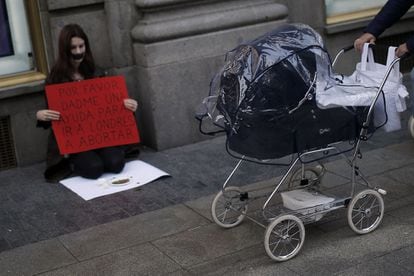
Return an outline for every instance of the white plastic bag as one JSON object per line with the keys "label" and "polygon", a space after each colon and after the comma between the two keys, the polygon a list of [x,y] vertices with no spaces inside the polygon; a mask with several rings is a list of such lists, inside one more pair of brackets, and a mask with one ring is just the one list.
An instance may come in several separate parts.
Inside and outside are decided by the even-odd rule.
{"label": "white plastic bag", "polygon": [[[355,70],[352,75],[348,76],[337,75],[331,76],[322,69],[318,69],[318,76],[316,88],[316,99],[317,103],[320,108],[328,108],[340,106],[367,106],[371,105],[385,76],[387,68],[395,58],[395,47],[389,47],[387,58],[387,65],[380,64],[375,62],[372,50],[369,46],[369,44],[365,44],[361,56],[361,62],[358,63]],[[400,115],[398,114],[406,109],[405,98],[409,95],[406,89],[402,82],[402,75],[399,71],[399,61],[394,66],[384,85],[383,89],[386,101],[386,109],[388,120],[384,127],[385,131],[393,131],[401,128]],[[382,95],[380,95],[375,106],[374,117],[375,126],[379,126],[385,122],[385,115],[384,104]]]}
{"label": "white plastic bag", "polygon": [[[406,110],[405,98],[409,95],[405,87],[402,83],[402,75],[399,70],[399,62],[394,64],[394,65],[387,79],[383,88],[383,91],[385,95],[386,109],[384,111],[384,104],[382,95],[379,97],[374,109],[374,123],[377,127],[385,122],[385,111],[388,117],[388,121],[384,126],[385,131],[390,132],[401,128],[400,116],[399,112]],[[361,56],[361,62],[357,64],[353,77],[357,83],[363,84],[365,86],[375,86],[379,87],[385,77],[386,71],[389,66],[395,58],[396,47],[389,47],[388,50],[386,65],[375,62],[372,50],[367,42],[363,48]]]}

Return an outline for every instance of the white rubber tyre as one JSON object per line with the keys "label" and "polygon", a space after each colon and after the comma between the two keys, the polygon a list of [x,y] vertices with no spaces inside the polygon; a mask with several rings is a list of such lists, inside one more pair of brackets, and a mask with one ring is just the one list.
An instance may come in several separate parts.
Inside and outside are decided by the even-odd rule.
{"label": "white rubber tyre", "polygon": [[223,194],[222,190],[217,194],[213,200],[211,208],[211,214],[213,219],[215,223],[224,228],[231,228],[236,226],[240,224],[243,220],[247,212],[248,208],[247,199],[242,200],[241,197],[242,192],[240,188],[236,187],[226,187]]}
{"label": "white rubber tyre", "polygon": [[297,217],[293,215],[281,215],[269,224],[267,228],[265,233],[264,244],[266,252],[270,258],[274,260],[279,262],[286,261],[296,256],[301,249],[304,243],[305,237],[305,230],[303,222]]}
{"label": "white rubber tyre", "polygon": [[349,204],[347,213],[347,217],[348,223],[351,229],[358,234],[366,234],[371,232],[375,230],[380,224],[382,220],[384,213],[384,202],[382,197],[376,190],[367,189],[362,191],[355,195]]}
{"label": "white rubber tyre", "polygon": [[414,119],[412,114],[409,118],[408,123],[408,129],[412,137],[414,138]]}

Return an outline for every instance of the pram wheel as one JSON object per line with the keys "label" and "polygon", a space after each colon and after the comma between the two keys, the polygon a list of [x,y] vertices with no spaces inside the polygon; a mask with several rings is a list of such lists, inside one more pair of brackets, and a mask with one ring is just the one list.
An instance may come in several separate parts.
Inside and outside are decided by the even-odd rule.
{"label": "pram wheel", "polygon": [[302,168],[297,169],[292,175],[289,181],[288,186],[288,190],[293,190],[297,188],[303,187],[311,185],[319,184],[319,183],[324,171],[324,169],[322,166],[318,165],[319,166],[306,168],[303,171],[303,176],[302,173]]}
{"label": "pram wheel", "polygon": [[305,229],[302,221],[297,217],[293,215],[281,215],[269,224],[266,230],[265,235],[264,244],[266,252],[272,260],[280,261],[286,261],[294,257],[300,251],[305,239]]}
{"label": "pram wheel", "polygon": [[227,187],[224,191],[220,191],[215,197],[212,203],[211,210],[212,217],[215,223],[224,228],[231,228],[236,226],[240,224],[244,218],[247,212],[248,207],[246,194],[242,193],[240,188],[236,187]]}
{"label": "pram wheel", "polygon": [[408,129],[412,137],[414,138],[414,119],[412,114],[409,118],[408,123]]}
{"label": "pram wheel", "polygon": [[352,230],[358,234],[366,234],[373,231],[378,227],[382,220],[384,212],[384,202],[380,194],[374,190],[368,189],[362,191],[355,195],[349,204],[347,214],[348,223]]}

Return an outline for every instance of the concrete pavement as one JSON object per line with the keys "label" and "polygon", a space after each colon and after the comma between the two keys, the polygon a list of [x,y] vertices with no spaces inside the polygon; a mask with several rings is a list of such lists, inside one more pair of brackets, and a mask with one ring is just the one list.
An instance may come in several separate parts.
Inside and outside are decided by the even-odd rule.
{"label": "concrete pavement", "polygon": [[[225,151],[223,137],[160,152],[156,152],[143,148],[140,159],[168,172],[173,176],[138,188],[92,200],[85,201],[61,185],[45,183],[42,176],[44,163],[0,172],[0,275],[231,275],[414,275],[414,172],[414,140],[406,130],[408,111],[402,115],[403,130],[390,133],[378,132],[363,145],[360,167],[373,183],[389,191],[385,198],[385,216],[379,228],[372,233],[359,236],[348,227],[344,208],[331,213],[320,221],[306,226],[306,238],[303,248],[294,259],[283,263],[275,263],[266,255],[263,244],[265,229],[246,219],[240,226],[230,229],[222,229],[212,221],[210,213],[211,201],[236,163]],[[265,195],[284,171],[285,167],[261,166],[251,163],[242,166],[234,178],[232,184],[253,191],[249,194]],[[341,160],[332,160],[326,165],[330,172],[324,177],[323,184],[329,192],[342,194],[350,190],[346,180],[336,174],[349,174],[349,167]],[[255,204],[249,204],[249,212],[259,219],[264,197]],[[406,80],[409,88],[411,82]]]}
{"label": "concrete pavement", "polygon": [[[84,229],[5,251],[0,254],[0,275],[201,275],[392,275],[414,275],[414,190],[414,141],[405,136],[401,141],[378,148],[367,149],[360,164],[361,169],[372,182],[388,191],[388,195],[384,197],[386,210],[382,225],[375,231],[366,235],[357,235],[348,226],[344,209],[333,212],[317,223],[306,225],[306,238],[304,246],[297,256],[288,262],[276,263],[267,256],[263,247],[264,229],[248,220],[237,227],[230,229],[222,229],[213,222],[210,215],[210,207],[213,194],[137,215]],[[262,194],[261,188],[274,186],[275,179],[267,180],[242,187]],[[333,177],[326,177],[331,182],[326,184],[327,190],[343,192],[348,189],[344,181],[333,181]],[[335,160],[327,164],[328,171],[343,172],[347,169],[342,160]],[[255,208],[260,208],[262,204],[256,204]]]}

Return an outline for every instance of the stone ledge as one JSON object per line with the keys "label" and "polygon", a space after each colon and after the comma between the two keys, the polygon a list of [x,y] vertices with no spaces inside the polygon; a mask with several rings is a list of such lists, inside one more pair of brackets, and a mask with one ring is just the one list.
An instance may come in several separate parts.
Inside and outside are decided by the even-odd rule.
{"label": "stone ledge", "polygon": [[134,40],[138,42],[150,43],[207,33],[227,29],[256,24],[283,19],[287,17],[288,11],[284,5],[276,4],[272,1],[265,0],[263,1],[258,1],[253,4],[249,1],[241,1],[238,3],[233,2],[225,3],[213,3],[197,6],[197,10],[193,7],[174,9],[167,14],[161,13],[154,13],[146,16],[133,28],[131,33]]}
{"label": "stone ledge", "polygon": [[10,87],[6,87],[2,89],[0,89],[0,100],[3,99],[15,97],[22,96],[35,93],[39,93],[43,91],[44,89],[44,81],[34,81],[36,82],[27,83],[15,86]]}
{"label": "stone ledge", "polygon": [[102,3],[105,1],[103,0],[74,0],[70,1],[64,0],[48,0],[47,2],[49,10],[50,11],[68,8],[70,8],[88,5]]}
{"label": "stone ledge", "polygon": [[138,42],[134,43],[135,60],[135,64],[145,68],[165,65],[178,62],[179,63],[186,62],[192,59],[199,59],[223,55],[228,51],[245,41],[253,39],[269,31],[278,26],[287,22],[286,20],[279,20],[230,29],[221,30],[216,32],[202,34],[188,38],[181,38],[172,40],[157,42],[149,44]]}
{"label": "stone ledge", "polygon": [[135,0],[135,3],[138,8],[145,9],[152,8],[169,5],[176,4],[180,3],[193,2],[193,0]]}

